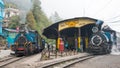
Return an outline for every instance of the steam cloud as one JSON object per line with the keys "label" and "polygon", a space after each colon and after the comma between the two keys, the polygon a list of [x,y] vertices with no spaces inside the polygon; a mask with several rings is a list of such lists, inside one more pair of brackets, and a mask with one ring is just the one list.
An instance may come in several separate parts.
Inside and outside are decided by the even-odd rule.
{"label": "steam cloud", "polygon": [[120,55],[120,33],[118,31],[117,34],[117,45],[113,45],[112,47],[111,54],[114,55]]}

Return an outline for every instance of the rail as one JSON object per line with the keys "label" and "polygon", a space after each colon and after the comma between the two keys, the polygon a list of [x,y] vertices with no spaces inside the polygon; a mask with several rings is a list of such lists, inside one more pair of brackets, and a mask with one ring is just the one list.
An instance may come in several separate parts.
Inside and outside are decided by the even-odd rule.
{"label": "rail", "polygon": [[1,61],[0,64],[0,68],[12,63],[13,63],[25,57],[13,57],[15,58],[11,58]]}
{"label": "rail", "polygon": [[[73,64],[80,61],[94,57],[93,55],[86,55],[84,56],[72,57],[68,59],[61,60],[55,61],[48,63],[42,65],[37,68],[48,68],[53,67],[51,68],[58,67],[63,68],[71,65],[72,64]],[[66,62],[72,62],[70,63],[65,64]],[[61,64],[63,64],[64,62],[64,65],[58,66]]]}

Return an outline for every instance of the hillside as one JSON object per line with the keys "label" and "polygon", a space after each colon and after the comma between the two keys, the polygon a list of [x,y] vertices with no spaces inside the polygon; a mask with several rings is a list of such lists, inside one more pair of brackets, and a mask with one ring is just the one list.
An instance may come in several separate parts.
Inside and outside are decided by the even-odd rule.
{"label": "hillside", "polygon": [[[42,9],[40,8],[43,8],[39,5],[42,3],[38,0],[2,0],[4,1],[6,5],[10,3],[10,4],[16,4],[14,5],[13,6],[17,5],[15,6],[21,11],[20,16],[20,20],[19,24],[20,26],[20,22],[28,24],[31,29],[33,29],[38,30],[41,35],[43,29],[51,24],[51,23]],[[10,28],[12,28],[16,26],[15,24],[13,27]],[[7,5],[10,7],[11,7],[11,6]],[[16,24],[18,22],[17,20]],[[11,23],[14,24],[16,23]]]}

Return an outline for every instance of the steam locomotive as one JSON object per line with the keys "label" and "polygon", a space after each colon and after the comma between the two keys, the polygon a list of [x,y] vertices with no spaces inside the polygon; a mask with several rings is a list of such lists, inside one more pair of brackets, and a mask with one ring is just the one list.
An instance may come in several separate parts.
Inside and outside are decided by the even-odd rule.
{"label": "steam locomotive", "polygon": [[16,35],[14,42],[14,45],[11,46],[11,48],[15,53],[16,56],[25,55],[26,56],[36,53],[40,52],[44,49],[44,45],[42,44],[45,43],[41,41],[43,40],[37,31],[33,30],[29,31],[23,31],[25,30],[21,31]]}
{"label": "steam locomotive", "polygon": [[93,33],[90,39],[88,50],[89,53],[98,54],[109,54],[111,51],[113,44],[117,43],[116,42],[116,32],[115,31],[110,29],[111,28],[104,28],[101,30],[100,31],[97,27],[93,27],[92,32],[93,30]]}

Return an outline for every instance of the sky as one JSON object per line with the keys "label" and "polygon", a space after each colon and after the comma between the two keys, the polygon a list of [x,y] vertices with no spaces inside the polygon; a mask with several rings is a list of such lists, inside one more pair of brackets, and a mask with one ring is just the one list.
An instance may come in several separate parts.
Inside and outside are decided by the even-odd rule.
{"label": "sky", "polygon": [[[118,26],[120,27],[120,22],[117,20],[120,20],[120,0],[41,0],[41,5],[43,10],[46,14],[48,17],[54,13],[56,11],[59,15],[61,18],[66,19],[78,17],[89,17],[102,20],[106,23],[104,24],[107,24],[119,32],[120,32],[120,28],[118,28]],[[119,22],[116,22],[117,21]]]}

